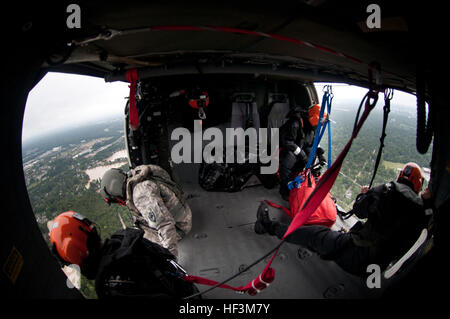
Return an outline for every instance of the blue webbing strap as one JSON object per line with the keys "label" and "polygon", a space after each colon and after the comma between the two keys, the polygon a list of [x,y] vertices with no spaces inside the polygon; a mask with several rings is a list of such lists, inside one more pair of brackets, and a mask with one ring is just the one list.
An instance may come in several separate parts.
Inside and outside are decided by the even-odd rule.
{"label": "blue webbing strap", "polygon": [[[319,121],[315,133],[314,140],[310,155],[307,163],[305,167],[306,172],[311,166],[314,160],[316,151],[322,137],[326,129],[328,123],[328,169],[331,165],[331,135],[330,122],[329,117],[326,122],[329,122],[322,126],[322,122],[324,115],[325,108],[327,107],[328,117],[331,111],[331,104],[333,97],[332,90],[331,86],[327,85],[324,89],[324,94],[322,99],[322,103],[319,117]],[[295,187],[299,188],[302,184],[303,180],[300,175],[293,180],[287,183],[288,190],[291,190]]]}
{"label": "blue webbing strap", "polygon": [[328,118],[326,123],[322,126],[322,121],[325,109],[327,107],[328,116],[329,118],[331,111],[331,104],[333,97],[332,91],[331,90],[331,86],[326,86],[324,89],[324,94],[322,99],[322,103],[320,112],[318,124],[316,128],[314,140],[310,155],[306,164],[305,169],[309,169],[311,166],[315,157],[316,151],[322,137],[328,124],[328,169],[331,164],[331,133],[330,122]]}
{"label": "blue webbing strap", "polygon": [[330,168],[332,160],[331,157],[331,124],[329,118],[331,111],[331,106],[334,95],[332,93],[329,95],[328,108],[328,120],[327,118],[328,126],[328,168]]}

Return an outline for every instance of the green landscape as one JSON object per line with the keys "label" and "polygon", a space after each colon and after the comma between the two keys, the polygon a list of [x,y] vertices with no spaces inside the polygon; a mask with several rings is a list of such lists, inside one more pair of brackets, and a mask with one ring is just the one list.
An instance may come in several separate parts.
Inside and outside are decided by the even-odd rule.
{"label": "green landscape", "polygon": [[[84,215],[97,224],[104,240],[123,227],[131,226],[132,220],[128,209],[117,205],[107,206],[99,194],[99,179],[108,167],[120,167],[128,169],[125,147],[123,120],[119,118],[68,130],[26,142],[23,146],[23,164],[29,197],[35,216],[44,238],[49,245],[47,222],[64,211],[72,210]],[[347,156],[337,180],[331,191],[332,195],[344,210],[350,210],[354,199],[359,192],[362,185],[369,184],[371,178],[378,149],[382,122],[382,106],[378,105],[369,117]],[[407,162],[414,161],[423,167],[428,169],[431,156],[431,147],[427,154],[421,155],[416,151],[415,142],[415,108],[392,104],[387,130],[387,135],[381,163],[374,184],[384,183],[394,179],[398,173],[397,169]],[[349,139],[353,125],[356,112],[355,103],[346,103],[335,100],[331,114],[332,150],[332,159],[337,156]],[[88,298],[96,298],[93,282],[82,278],[80,291]],[[328,150],[327,141],[328,137],[326,132],[321,145],[324,150]]]}
{"label": "green landscape", "polygon": [[[115,205],[109,206],[104,202],[99,193],[99,179],[107,167],[121,167],[128,170],[126,155],[124,151],[123,121],[119,119],[71,130],[27,144],[23,146],[24,169],[29,198],[35,214],[36,219],[46,241],[50,246],[47,226],[47,222],[63,212],[70,210],[80,213],[96,223],[103,239],[110,237],[113,233],[125,226],[131,226],[131,216],[128,209]],[[88,298],[96,298],[93,283],[82,277],[81,292]],[[98,178],[91,180],[87,172]]]}
{"label": "green landscape", "polygon": [[[381,100],[369,116],[358,136],[354,141],[341,169],[340,174],[331,191],[332,196],[336,198],[339,205],[347,211],[351,209],[354,199],[359,193],[362,185],[369,185],[373,173],[375,162],[380,144],[383,116],[383,106]],[[423,168],[426,178],[429,171],[432,145],[431,145],[426,155],[419,154],[416,149],[416,111],[415,107],[392,104],[389,116],[381,161],[373,185],[385,183],[395,179],[398,174],[398,170],[407,162],[416,162]],[[336,158],[351,136],[356,114],[356,106],[355,101],[346,103],[336,101],[331,111],[332,153],[332,161]],[[328,132],[325,132],[321,145],[324,150],[328,151]]]}

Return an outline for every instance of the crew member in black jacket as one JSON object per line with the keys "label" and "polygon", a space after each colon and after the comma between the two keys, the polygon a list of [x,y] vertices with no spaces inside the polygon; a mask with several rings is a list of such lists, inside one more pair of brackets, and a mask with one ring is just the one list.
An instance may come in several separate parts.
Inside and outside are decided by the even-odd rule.
{"label": "crew member in black jacket", "polygon": [[144,238],[144,230],[128,228],[118,231],[109,238],[102,242],[95,225],[82,215],[69,210],[59,215],[51,222],[50,231],[50,240],[52,244],[52,251],[62,265],[74,264],[79,266],[81,273],[89,279],[95,279],[95,289],[99,299],[112,298],[165,299],[179,299],[199,292],[195,285],[182,279],[185,274],[184,270],[175,261],[175,256],[166,249]]}
{"label": "crew member in black jacket", "polygon": [[[357,196],[352,213],[362,219],[367,219],[364,223],[360,221],[355,224],[349,232],[334,231],[327,227],[318,225],[304,226],[300,227],[285,239],[288,242],[300,245],[318,253],[323,259],[333,260],[343,269],[351,274],[363,276],[367,274],[367,266],[371,264],[378,264],[383,271],[392,261],[396,260],[405,254],[418,238],[422,230],[427,227],[430,217],[425,214],[425,210],[430,207],[430,193],[428,188],[419,196],[423,182],[420,167],[414,163],[406,163],[396,180],[370,189],[363,187],[362,193]],[[275,235],[281,239],[287,230],[289,225],[274,221],[269,218],[267,205],[263,202],[258,210],[255,230],[258,234],[267,233]]]}
{"label": "crew member in black jacket", "polygon": [[[279,170],[280,178],[280,193],[283,199],[288,200],[289,194],[289,190],[287,186],[288,182],[295,178],[294,174],[302,171],[305,167],[313,145],[315,130],[319,120],[320,106],[316,104],[311,106],[307,111],[298,106],[291,110],[288,115],[289,119],[280,129],[280,166]],[[323,156],[324,152],[322,148],[318,147],[316,153],[322,166],[326,163]]]}

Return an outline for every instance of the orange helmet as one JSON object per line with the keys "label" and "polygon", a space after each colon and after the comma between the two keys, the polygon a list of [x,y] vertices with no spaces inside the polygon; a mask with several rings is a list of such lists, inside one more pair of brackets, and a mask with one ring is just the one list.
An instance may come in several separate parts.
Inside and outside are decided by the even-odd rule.
{"label": "orange helmet", "polygon": [[413,190],[418,194],[421,191],[423,183],[424,178],[423,178],[420,167],[415,163],[411,162],[406,164],[405,164],[400,173],[397,179],[397,181],[402,178],[407,180],[411,182],[413,186]]}
{"label": "orange helmet", "polygon": [[[308,118],[310,123],[313,127],[317,126],[319,122],[321,106],[317,104],[313,104],[309,109],[308,114]],[[326,114],[328,113],[324,112],[324,118],[328,115]]]}
{"label": "orange helmet", "polygon": [[100,241],[95,225],[82,215],[69,210],[57,216],[53,221],[50,232],[50,240],[57,254],[66,262],[79,265],[81,267],[89,254],[88,247],[88,237],[93,238],[90,236],[95,235]]}

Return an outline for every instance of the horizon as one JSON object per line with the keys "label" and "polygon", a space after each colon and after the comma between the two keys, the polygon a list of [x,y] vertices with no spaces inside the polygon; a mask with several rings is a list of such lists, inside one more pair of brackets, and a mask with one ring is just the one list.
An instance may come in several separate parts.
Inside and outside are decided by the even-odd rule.
{"label": "horizon", "polygon": [[[128,83],[120,82],[106,83],[102,78],[62,73],[49,72],[30,92],[27,101],[24,114],[22,136],[22,145],[28,145],[51,135],[65,132],[74,129],[97,124],[101,121],[110,121],[116,118],[122,120],[126,99],[129,94]],[[316,82],[315,84],[320,104],[322,96],[322,90],[325,85],[332,85],[334,97],[333,102],[340,106],[347,103],[355,104],[354,108],[357,108],[361,99],[368,90],[365,88],[339,83]],[[416,107],[416,97],[411,94],[395,90],[391,110],[395,111],[395,107],[411,108]],[[383,100],[381,96],[375,108],[382,108]]]}
{"label": "horizon", "polygon": [[112,123],[118,121],[123,121],[123,118],[115,117],[113,115],[109,117],[104,119],[97,119],[89,122],[83,123],[78,124],[70,127],[61,128],[57,128],[53,130],[47,131],[39,135],[30,137],[26,140],[22,140],[22,148],[25,148],[33,146],[33,144],[41,142],[44,140],[49,140],[53,136],[60,134],[66,133],[70,131],[80,130],[94,126],[106,123]]}

